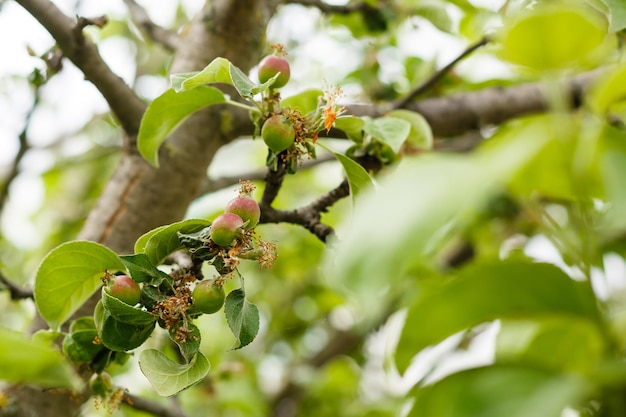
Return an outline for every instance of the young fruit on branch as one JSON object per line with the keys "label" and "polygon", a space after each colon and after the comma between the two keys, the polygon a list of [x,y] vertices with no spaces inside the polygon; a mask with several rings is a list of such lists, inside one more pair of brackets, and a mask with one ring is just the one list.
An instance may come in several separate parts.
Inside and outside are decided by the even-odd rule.
{"label": "young fruit on branch", "polygon": [[258,73],[259,81],[263,84],[280,72],[280,74],[276,79],[271,88],[279,88],[285,85],[290,80],[290,67],[288,61],[280,56],[270,55],[262,59],[259,65]]}
{"label": "young fruit on branch", "polygon": [[215,280],[205,280],[207,281],[202,281],[197,284],[192,293],[193,304],[201,313],[210,314],[215,313],[221,309],[225,300],[225,291],[223,285],[216,284]]}
{"label": "young fruit on branch", "polygon": [[213,241],[216,245],[225,247],[230,245],[240,233],[240,229],[243,225],[244,222],[241,217],[233,213],[224,213],[216,218],[211,225],[210,236]]}
{"label": "young fruit on branch", "polygon": [[135,305],[140,301],[141,293],[141,289],[138,283],[134,281],[131,277],[124,275],[117,276],[113,276],[108,282],[106,289],[110,295],[130,305]]}
{"label": "young fruit on branch", "polygon": [[266,120],[262,127],[261,134],[262,137],[267,146],[274,152],[279,153],[287,149],[294,144],[296,132],[293,126],[290,122],[289,119],[281,115],[275,114]]}
{"label": "young fruit on branch", "polygon": [[238,196],[232,200],[226,205],[225,210],[226,213],[233,213],[239,216],[245,222],[249,222],[243,227],[246,229],[250,229],[256,226],[260,218],[260,209],[258,203],[253,198],[246,196]]}

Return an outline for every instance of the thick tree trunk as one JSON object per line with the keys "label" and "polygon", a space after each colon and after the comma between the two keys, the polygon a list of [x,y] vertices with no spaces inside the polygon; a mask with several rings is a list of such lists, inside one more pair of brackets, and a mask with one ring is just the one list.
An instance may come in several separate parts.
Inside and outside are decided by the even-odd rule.
{"label": "thick tree trunk", "polygon": [[[158,226],[180,220],[195,197],[217,150],[235,136],[236,132],[230,132],[223,120],[228,120],[228,109],[215,107],[199,113],[188,119],[168,140],[162,148],[159,170],[152,168],[133,149],[129,149],[122,157],[117,168],[96,206],[87,219],[79,238],[100,242],[119,253],[130,253],[137,238],[147,231]],[[258,60],[263,50],[267,22],[274,12],[278,2],[274,0],[210,0],[189,26],[171,68],[172,73],[195,71],[201,69],[215,57],[225,57],[245,71],[249,70]],[[10,405],[0,409],[0,416],[39,417],[65,417],[78,415],[83,402],[72,400],[66,393],[52,392],[26,386],[13,386],[6,390]],[[94,304],[89,302],[81,312],[89,314]]]}

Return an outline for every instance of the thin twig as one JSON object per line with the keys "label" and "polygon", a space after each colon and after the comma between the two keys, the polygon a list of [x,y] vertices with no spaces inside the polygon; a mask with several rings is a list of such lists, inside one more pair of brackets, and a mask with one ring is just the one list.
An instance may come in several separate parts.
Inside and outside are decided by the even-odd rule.
{"label": "thin twig", "polygon": [[485,36],[478,41],[467,48],[458,56],[444,67],[434,73],[434,74],[403,98],[397,101],[393,106],[393,108],[403,108],[407,106],[407,104],[430,89],[438,82],[457,64],[476,50],[485,45],[489,42],[489,39]]}
{"label": "thin twig", "polygon": [[174,33],[154,23],[150,18],[145,9],[133,0],[123,0],[127,6],[133,21],[142,31],[148,38],[158,43],[171,52],[176,51],[180,45],[181,42],[179,37]]}
{"label": "thin twig", "polygon": [[260,204],[261,210],[261,223],[279,223],[283,222],[301,225],[311,232],[323,242],[327,241],[328,236],[334,233],[333,228],[321,222],[321,213],[326,212],[328,208],[341,199],[349,195],[350,190],[348,181],[344,179],[339,186],[335,188],[311,203],[305,206],[292,210],[279,210],[274,208],[269,205]]}
{"label": "thin twig", "polygon": [[19,148],[13,160],[8,174],[3,183],[2,189],[0,189],[0,213],[2,212],[7,201],[11,184],[19,174],[20,170],[19,165],[30,147],[27,136],[27,131],[29,127],[32,116],[39,102],[40,94],[40,86],[36,86],[34,92],[34,96],[33,103],[25,118],[24,126],[18,137],[19,143]]}
{"label": "thin twig", "polygon": [[172,406],[165,406],[160,403],[153,401],[131,394],[125,394],[125,400],[123,403],[137,410],[146,412],[158,417],[189,417],[176,402],[172,400]]}
{"label": "thin twig", "polygon": [[33,291],[30,289],[24,288],[17,285],[7,278],[6,278],[2,272],[0,272],[0,283],[4,285],[9,291],[11,295],[11,299],[15,300],[22,299],[33,299]]}

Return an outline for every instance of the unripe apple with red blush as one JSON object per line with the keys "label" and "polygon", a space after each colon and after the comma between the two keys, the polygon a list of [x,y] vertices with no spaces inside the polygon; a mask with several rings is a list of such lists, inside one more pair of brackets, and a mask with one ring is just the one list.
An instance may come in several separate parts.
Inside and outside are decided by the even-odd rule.
{"label": "unripe apple with red blush", "polygon": [[228,246],[232,244],[235,239],[239,236],[241,227],[242,227],[244,222],[241,217],[233,213],[224,213],[216,218],[211,225],[210,236],[214,243],[220,246]]}
{"label": "unripe apple with red blush", "polygon": [[274,152],[279,153],[287,149],[293,145],[295,141],[296,132],[292,124],[286,116],[275,114],[267,119],[262,126],[261,135],[267,146]]}
{"label": "unripe apple with red blush", "polygon": [[225,210],[226,213],[233,213],[239,216],[245,222],[249,222],[243,227],[246,229],[250,229],[254,227],[258,224],[260,217],[260,208],[257,202],[253,198],[246,196],[238,196],[232,200],[226,205]]}
{"label": "unripe apple with red blush", "polygon": [[272,85],[272,88],[279,88],[287,84],[290,78],[290,67],[288,61],[284,58],[274,55],[270,55],[263,58],[259,64],[258,73],[259,80],[262,84],[266,82],[277,74],[280,73]]}
{"label": "unripe apple with red blush", "polygon": [[140,301],[141,293],[141,289],[138,283],[136,282],[130,277],[126,275],[120,275],[114,276],[108,281],[106,288],[109,294],[129,305],[135,305]]}
{"label": "unripe apple with red blush", "polygon": [[223,285],[218,284],[213,280],[205,280],[198,283],[195,287],[192,293],[193,304],[200,312],[207,314],[211,314],[220,310],[224,304],[225,298],[225,291]]}

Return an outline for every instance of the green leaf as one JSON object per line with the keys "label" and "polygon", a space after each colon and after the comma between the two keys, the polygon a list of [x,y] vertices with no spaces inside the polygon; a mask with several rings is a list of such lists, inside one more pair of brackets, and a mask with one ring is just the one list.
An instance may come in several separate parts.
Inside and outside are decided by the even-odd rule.
{"label": "green leaf", "polygon": [[452,33],[453,29],[453,22],[446,7],[448,5],[444,2],[433,0],[421,0],[415,10],[415,14],[426,19],[434,25],[438,29],[446,33]]}
{"label": "green leaf", "polygon": [[430,126],[424,117],[420,114],[409,110],[400,109],[398,110],[393,110],[386,115],[394,118],[406,120],[410,126],[410,130],[406,139],[407,143],[418,149],[425,150],[430,150],[433,146],[433,134]]}
{"label": "green leaf", "polygon": [[620,235],[623,230],[626,230],[626,218],[624,215],[626,208],[626,189],[624,186],[624,178],[626,178],[626,135],[623,130],[611,127],[607,127],[603,135],[603,139],[601,155],[599,161],[606,201],[609,201],[608,209],[601,220],[599,229],[605,234],[613,238]]}
{"label": "green leaf", "polygon": [[384,117],[373,119],[367,118],[363,127],[363,130],[374,138],[390,146],[394,153],[397,154],[410,133],[411,128],[411,124],[407,121],[400,118],[392,117]]}
{"label": "green leaf", "polygon": [[288,108],[297,109],[303,115],[305,115],[316,110],[318,105],[319,97],[323,96],[323,91],[318,89],[309,89],[283,99],[280,101],[281,108]]}
{"label": "green leaf", "polygon": [[107,290],[103,288],[102,291],[102,304],[103,306],[113,318],[120,322],[133,325],[141,326],[150,325],[157,320],[156,316],[148,312],[130,305],[120,300],[109,294]]}
{"label": "green leaf", "polygon": [[187,80],[199,74],[198,70],[193,72],[183,73],[171,74],[170,79],[171,88],[178,92],[183,91],[182,84]]}
{"label": "green leaf", "polygon": [[546,315],[570,315],[599,322],[600,316],[595,303],[595,298],[588,284],[572,280],[559,268],[550,264],[531,263],[519,261],[478,264],[462,270],[457,277],[439,288],[423,291],[416,303],[410,307],[402,334],[400,338],[396,360],[400,370],[406,369],[414,355],[426,346],[433,345],[458,332],[495,319],[512,318],[539,318]]}
{"label": "green leaf", "polygon": [[153,265],[160,265],[165,258],[173,252],[184,247],[179,240],[177,233],[180,232],[186,234],[196,232],[210,225],[210,221],[202,219],[190,219],[174,223],[164,227],[159,228],[154,231],[148,232],[150,235],[147,240],[140,238],[145,244],[142,252],[148,256],[149,262]]}
{"label": "green leaf", "polygon": [[171,340],[177,344],[184,359],[188,362],[196,355],[199,350],[201,342],[201,333],[199,328],[192,323],[185,323],[182,321],[173,324],[168,330]]}
{"label": "green leaf", "polygon": [[156,286],[160,285],[163,280],[170,278],[168,274],[156,268],[150,261],[149,257],[142,253],[138,253],[140,254],[120,256],[120,258],[127,268],[132,278],[135,282],[146,282]]}
{"label": "green leaf", "polygon": [[596,370],[604,356],[606,347],[604,336],[599,330],[597,323],[587,319],[573,316],[555,315],[544,315],[537,319],[529,320],[513,319],[501,320],[501,326],[496,345],[496,363],[513,363],[555,371],[584,373],[588,374]]}
{"label": "green leaf", "polygon": [[409,417],[428,416],[481,417],[559,417],[567,406],[576,406],[585,395],[589,392],[590,388],[582,378],[574,374],[555,374],[536,369],[508,366],[490,366],[456,373],[418,391]]}
{"label": "green leaf", "polygon": [[344,132],[348,137],[348,138],[357,143],[361,143],[363,139],[363,128],[365,124],[365,120],[363,118],[352,116],[341,116],[336,119],[334,126],[338,129]]}
{"label": "green leaf", "polygon": [[237,289],[230,292],[226,298],[224,308],[226,318],[229,326],[234,335],[237,339],[238,343],[236,349],[242,348],[252,342],[258,333],[259,327],[259,313],[257,307],[246,300],[244,289]]}
{"label": "green leaf", "polygon": [[501,39],[501,56],[511,62],[540,70],[552,70],[565,68],[581,63],[604,42],[607,31],[607,24],[597,11],[583,5],[565,4],[552,5],[543,3],[533,8],[529,8],[506,24]]}
{"label": "green leaf", "polygon": [[101,279],[105,272],[125,271],[124,265],[113,251],[98,243],[86,241],[73,241],[61,245],[52,250],[43,260],[36,274],[34,291],[35,301],[39,312],[51,328],[55,329],[68,319],[102,284]]}
{"label": "green leaf", "polygon": [[626,28],[626,3],[622,0],[604,0],[608,6],[610,11],[610,31],[615,32],[620,31]]}
{"label": "green leaf", "polygon": [[80,390],[82,385],[81,380],[75,373],[73,368],[63,357],[57,349],[48,345],[25,338],[23,334],[15,331],[0,327],[0,368],[2,372],[1,376],[2,380],[18,384],[33,384],[48,387],[73,389]]}
{"label": "green leaf", "polygon": [[378,306],[383,306],[385,297],[394,297],[393,291],[403,287],[406,268],[416,265],[428,265],[434,262],[436,252],[462,227],[469,222],[479,207],[544,147],[549,138],[541,134],[550,122],[550,117],[535,117],[518,121],[503,129],[480,149],[471,154],[461,155],[422,155],[417,159],[404,158],[397,169],[382,180],[380,186],[358,197],[350,227],[334,247],[335,251],[328,251],[324,265],[325,272],[332,285],[348,292],[366,319],[376,317]]}
{"label": "green leaf", "polygon": [[626,101],[626,65],[620,65],[620,66],[604,74],[595,81],[586,97],[587,103],[592,110],[602,115],[606,114],[613,106]]}
{"label": "green leaf", "polygon": [[94,329],[76,331],[66,336],[63,341],[63,352],[67,358],[74,362],[80,363],[81,362],[87,363],[92,361],[99,353],[106,349],[104,345],[94,343],[98,334],[94,326]]}
{"label": "green leaf", "polygon": [[232,84],[231,78],[229,70],[231,64],[227,59],[219,57],[216,58],[201,71],[196,73],[180,74],[172,75],[171,79],[172,87],[177,92],[189,90],[205,84],[216,83],[223,83]]}
{"label": "green leaf", "polygon": [[158,150],[167,137],[188,117],[195,112],[205,107],[226,101],[224,94],[216,88],[201,85],[189,90],[178,93],[172,89],[168,90],[152,102],[148,107],[141,122],[137,140],[137,147],[142,156],[152,165],[158,168]]}
{"label": "green leaf", "polygon": [[232,84],[241,96],[245,98],[252,99],[256,93],[255,94],[255,89],[259,87],[259,86],[250,80],[247,75],[243,73],[240,69],[231,63],[229,67],[230,75],[232,82]]}
{"label": "green leaf", "polygon": [[350,186],[351,195],[355,198],[358,195],[363,191],[373,187],[373,182],[371,177],[363,167],[350,158],[340,153],[335,152],[318,141],[317,144],[324,149],[332,153],[335,157],[342,165]]}
{"label": "green leaf", "polygon": [[168,227],[168,225],[163,225],[149,231],[139,237],[135,243],[134,248],[134,252],[137,254],[144,253],[146,244],[152,236],[158,233],[164,229]]}
{"label": "green leaf", "polygon": [[104,345],[111,350],[116,351],[128,351],[136,348],[142,345],[151,335],[155,327],[156,321],[152,321],[151,324],[143,325],[136,325],[120,322],[113,317],[108,309],[104,307],[101,300],[96,306],[94,313],[94,318],[98,332],[98,335]]}
{"label": "green leaf", "polygon": [[204,379],[208,373],[210,366],[208,359],[199,351],[188,364],[184,365],[178,364],[169,359],[160,351],[153,349],[148,349],[141,352],[139,359],[139,365],[141,370],[157,393],[162,396],[172,396],[183,390]]}

